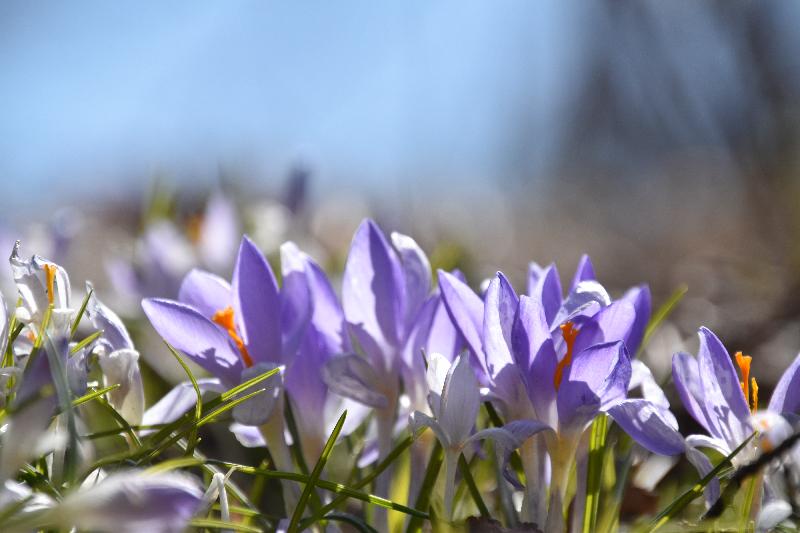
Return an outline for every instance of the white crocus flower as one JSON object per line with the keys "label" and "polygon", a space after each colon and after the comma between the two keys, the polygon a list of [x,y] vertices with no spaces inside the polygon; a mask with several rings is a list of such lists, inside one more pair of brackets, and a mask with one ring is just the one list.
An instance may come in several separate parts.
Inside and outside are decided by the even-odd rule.
{"label": "white crocus flower", "polygon": [[481,402],[479,385],[469,363],[468,354],[459,355],[451,364],[444,356],[434,353],[431,357],[426,376],[430,390],[429,401],[433,417],[416,410],[410,417],[412,427],[416,430],[424,426],[431,427],[444,450],[445,462],[445,506],[447,518],[452,519],[452,507],[455,489],[455,479],[459,458],[466,446],[475,441],[488,438],[494,440],[500,453],[504,453],[517,447],[519,442],[512,432],[503,428],[491,428],[472,433]]}

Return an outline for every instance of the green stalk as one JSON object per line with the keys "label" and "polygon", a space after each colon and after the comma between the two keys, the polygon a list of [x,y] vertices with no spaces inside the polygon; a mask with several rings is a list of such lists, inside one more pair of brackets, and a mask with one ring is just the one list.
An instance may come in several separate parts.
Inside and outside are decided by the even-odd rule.
{"label": "green stalk", "polygon": [[604,413],[595,418],[592,424],[589,446],[586,487],[586,497],[583,521],[583,533],[591,533],[596,531],[598,510],[600,497],[603,465],[608,424],[608,418]]}

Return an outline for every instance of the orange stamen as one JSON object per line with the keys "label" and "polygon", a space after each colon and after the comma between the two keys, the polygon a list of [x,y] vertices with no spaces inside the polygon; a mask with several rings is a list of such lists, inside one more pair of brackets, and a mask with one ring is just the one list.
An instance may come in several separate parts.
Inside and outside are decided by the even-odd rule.
{"label": "orange stamen", "polygon": [[572,322],[569,321],[560,326],[560,327],[566,347],[566,352],[563,358],[558,363],[555,370],[554,381],[555,389],[558,390],[563,378],[563,373],[565,369],[571,362],[573,354],[573,350],[574,344],[579,332]]}
{"label": "orange stamen", "polygon": [[46,262],[43,266],[45,272],[46,280],[46,290],[49,304],[52,305],[54,304],[54,286],[56,271],[55,265]]}
{"label": "orange stamen", "polygon": [[[758,409],[758,385],[756,379],[750,377],[750,372],[752,357],[742,354],[742,352],[736,352],[735,356],[735,360],[739,368],[742,380],[740,383],[746,403],[748,403],[751,407],[751,411],[754,412]],[[752,397],[750,392],[752,389]]]}
{"label": "orange stamen", "polygon": [[750,379],[749,377],[752,358],[749,356],[743,355],[742,352],[736,352],[735,359],[740,371],[742,379],[740,383],[745,399],[745,401],[749,403],[749,385]]}
{"label": "orange stamen", "polygon": [[235,343],[241,354],[245,366],[249,368],[253,366],[253,361],[236,329],[234,318],[234,312],[233,307],[229,306],[216,312],[212,317],[212,321],[224,328]]}

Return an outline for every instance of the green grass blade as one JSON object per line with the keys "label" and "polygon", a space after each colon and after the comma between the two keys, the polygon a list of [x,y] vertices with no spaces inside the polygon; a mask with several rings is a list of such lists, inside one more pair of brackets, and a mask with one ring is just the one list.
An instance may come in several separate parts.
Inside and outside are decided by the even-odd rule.
{"label": "green grass blade", "polygon": [[77,313],[73,323],[71,326],[69,339],[72,340],[78,328],[83,316],[85,312],[89,301],[93,293],[93,288],[90,288],[87,292]]}
{"label": "green grass blade", "polygon": [[461,473],[470,494],[479,511],[482,518],[491,518],[491,515],[485,503],[482,498],[479,490],[471,473],[469,465],[463,455],[459,455],[459,469]]}
{"label": "green grass blade", "polygon": [[102,335],[103,331],[101,330],[93,333],[74,345],[71,349],[70,352],[71,355],[77,353],[82,349],[94,341]]}
{"label": "green grass blade", "polygon": [[323,517],[327,520],[332,521],[337,521],[349,524],[351,526],[361,533],[379,533],[376,529],[369,525],[360,518],[347,513],[331,513]]}
{"label": "green grass blade", "polygon": [[323,450],[313,470],[308,478],[308,482],[305,486],[291,519],[288,529],[288,533],[296,533],[299,529],[299,524],[303,514],[306,505],[328,459],[335,443],[340,433],[347,414],[346,409],[340,417],[327,441]]}
{"label": "green grass blade", "polygon": [[705,476],[695,485],[683,493],[677,498],[663,511],[656,516],[651,523],[648,533],[653,533],[679,514],[685,507],[695,499],[701,496],[706,485],[726,467],[732,464],[731,460],[748,444],[755,435],[754,432],[738,446],[735,450],[719,463]]}
{"label": "green grass blade", "polygon": [[649,342],[653,334],[667,317],[672,313],[674,309],[683,298],[688,291],[688,286],[684,284],[678,287],[671,295],[665,303],[654,313],[645,330],[642,342],[637,353],[641,354]]}
{"label": "green grass blade", "polygon": [[[351,487],[356,490],[368,485],[390,466],[405,452],[424,430],[415,434],[409,435],[398,444],[368,475],[364,477]],[[301,523],[300,528],[303,531],[324,517],[348,498],[345,496],[336,496],[331,502],[324,506],[312,516]]]}
{"label": "green grass blade", "polygon": [[114,384],[107,387],[92,391],[79,398],[74,399],[71,406],[76,407],[101,396],[118,388],[122,385],[119,384]]}
{"label": "green grass blade", "polygon": [[220,395],[220,401],[224,402],[230,399],[257,384],[265,380],[281,371],[281,367],[270,370],[246,381],[239,385],[228,390]]}
{"label": "green grass blade", "polygon": [[586,487],[586,499],[584,508],[583,527],[583,533],[594,533],[597,529],[597,519],[602,479],[602,474],[608,423],[607,415],[601,413],[593,421],[590,435]]}
{"label": "green grass blade", "polygon": [[240,523],[229,522],[217,519],[203,518],[199,518],[191,520],[190,525],[196,528],[201,528],[215,530],[230,530],[251,533],[262,533],[262,529]]}
{"label": "green grass blade", "polygon": [[[444,451],[438,440],[432,452],[418,496],[414,506],[418,509],[429,509],[431,497],[442,464],[444,460]],[[410,520],[407,529],[407,533],[420,531],[422,526],[422,518],[417,516]]]}
{"label": "green grass blade", "polygon": [[197,397],[194,413],[195,425],[188,438],[188,447],[186,453],[191,456],[197,444],[198,426],[197,424],[202,416],[202,394],[198,384],[191,370],[180,355],[169,343],[165,342],[166,346],[177,361],[181,366],[191,382]]}

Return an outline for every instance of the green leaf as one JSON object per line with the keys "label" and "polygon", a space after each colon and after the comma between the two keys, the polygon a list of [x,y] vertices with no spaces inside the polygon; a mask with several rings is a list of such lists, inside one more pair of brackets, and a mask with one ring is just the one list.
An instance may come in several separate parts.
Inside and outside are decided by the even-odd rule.
{"label": "green leaf", "polygon": [[88,402],[96,398],[100,397],[109,392],[120,387],[120,384],[114,384],[107,387],[92,391],[79,398],[72,400],[72,406],[76,407],[83,404]]}
{"label": "green leaf", "polygon": [[[416,433],[408,436],[404,439],[366,476],[365,476],[355,484],[350,488],[357,490],[369,484],[397,460],[402,454],[425,430],[424,429]],[[347,496],[338,496],[329,503],[320,509],[309,518],[303,521],[300,526],[301,531],[307,529],[347,499]]]}
{"label": "green leaf", "polygon": [[608,427],[608,419],[606,414],[600,414],[593,420],[590,436],[586,485],[586,497],[583,521],[583,533],[592,533],[597,530],[597,518],[601,488],[603,464],[604,460],[606,439]]}
{"label": "green leaf", "polygon": [[196,394],[197,398],[195,406],[195,425],[188,438],[188,447],[186,453],[191,456],[197,444],[197,431],[198,423],[202,416],[202,394],[198,384],[191,370],[180,355],[169,343],[165,342],[166,346],[181,366],[191,382]]}
{"label": "green leaf", "polygon": [[103,331],[102,330],[96,331],[79,342],[77,343],[71,348],[70,353],[71,355],[77,353],[82,349],[94,341],[102,335]]}
{"label": "green leaf", "polygon": [[203,461],[194,457],[183,457],[169,460],[157,464],[146,469],[145,472],[150,474],[155,473],[160,473],[178,469],[199,466],[203,464]]}
{"label": "green leaf", "polygon": [[308,479],[291,519],[288,529],[288,533],[296,533],[299,529],[299,524],[303,514],[306,505],[328,459],[335,443],[340,433],[347,414],[346,409],[339,418],[317,462]]}
{"label": "green leaf", "polygon": [[[428,509],[430,506],[430,499],[442,464],[444,460],[444,451],[438,440],[432,452],[418,496],[414,506],[418,509]],[[417,516],[409,521],[407,529],[407,533],[417,532],[421,530],[422,522],[421,517]]]}
{"label": "green leaf", "polygon": [[471,473],[469,465],[463,455],[464,454],[459,454],[459,469],[465,482],[469,492],[479,511],[482,518],[491,518],[491,515],[487,507],[480,494],[479,490]]}
{"label": "green leaf", "polygon": [[70,340],[73,339],[76,332],[87,307],[89,301],[93,293],[93,288],[90,288],[87,292],[77,313],[73,323],[70,330]]}
{"label": "green leaf", "polygon": [[203,518],[199,518],[191,520],[190,525],[196,528],[202,528],[220,530],[231,530],[252,533],[262,533],[262,529],[240,523],[229,522],[217,519]]}
{"label": "green leaf", "polygon": [[378,533],[377,530],[369,525],[360,518],[348,513],[331,513],[323,517],[327,520],[332,521],[337,521],[349,524],[362,533]]}
{"label": "green leaf", "polygon": [[683,493],[677,498],[663,511],[656,516],[651,523],[648,533],[652,533],[657,530],[679,514],[687,505],[697,498],[701,496],[705,487],[727,466],[732,465],[732,459],[751,441],[755,434],[754,432],[724,459],[717,464],[714,468],[695,485]]}

